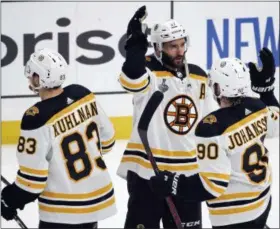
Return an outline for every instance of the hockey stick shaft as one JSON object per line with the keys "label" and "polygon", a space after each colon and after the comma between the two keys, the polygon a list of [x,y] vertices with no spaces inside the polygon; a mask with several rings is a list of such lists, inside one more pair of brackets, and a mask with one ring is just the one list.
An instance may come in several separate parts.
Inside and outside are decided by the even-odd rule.
{"label": "hockey stick shaft", "polygon": [[[148,135],[147,133],[149,124],[156,110],[163,98],[163,93],[159,91],[156,91],[151,97],[146,106],[142,114],[138,125],[138,129],[139,135],[144,146],[146,152],[148,156],[149,160],[156,175],[160,174],[159,173],[159,169],[155,160],[153,156],[153,154],[150,148],[148,139]],[[175,206],[171,197],[172,196],[169,196],[165,198],[165,199],[169,208],[174,221],[178,229],[183,229],[180,217]]]}
{"label": "hockey stick shaft", "polygon": [[[149,144],[146,138],[147,135],[143,132],[140,129],[139,131],[140,137],[142,141],[146,152],[153,168],[154,171],[157,176],[159,174],[159,170],[157,165],[150,148],[149,145]],[[172,215],[174,221],[178,229],[182,229],[182,225],[180,217],[174,204],[170,196],[169,196],[165,198],[165,199]],[[142,134],[142,138],[141,136]]]}
{"label": "hockey stick shaft", "polygon": [[6,178],[1,175],[1,180],[6,186],[9,185],[10,185],[10,184]]}
{"label": "hockey stick shaft", "polygon": [[[21,228],[28,229],[28,228],[25,224],[19,217],[17,214],[14,218],[14,219]],[[2,180],[5,185],[10,185],[9,181],[3,176],[1,174],[1,182]]]}

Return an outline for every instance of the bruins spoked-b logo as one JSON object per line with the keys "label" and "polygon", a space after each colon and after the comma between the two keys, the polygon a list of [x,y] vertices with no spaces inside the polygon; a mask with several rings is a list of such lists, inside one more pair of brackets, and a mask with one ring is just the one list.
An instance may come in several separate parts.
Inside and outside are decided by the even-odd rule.
{"label": "bruins spoked-b logo", "polygon": [[180,135],[184,135],[188,133],[191,129],[195,123],[198,117],[196,106],[191,98],[185,95],[180,95],[175,97],[170,101],[169,101],[164,111],[164,117],[165,123],[170,130],[175,133]]}

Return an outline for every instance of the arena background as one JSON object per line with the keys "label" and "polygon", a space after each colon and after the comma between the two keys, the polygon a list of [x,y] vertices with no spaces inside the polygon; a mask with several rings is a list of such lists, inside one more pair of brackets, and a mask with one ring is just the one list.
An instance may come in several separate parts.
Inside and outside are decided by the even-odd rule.
{"label": "arena background", "polygon": [[[238,57],[245,61],[258,61],[257,56],[259,50],[265,46],[272,50],[276,60],[277,68],[277,75],[279,75],[279,2],[171,2],[166,2],[22,2],[2,2],[1,66],[2,114],[2,144],[15,144],[19,133],[19,122],[25,110],[38,100],[28,88],[28,82],[23,73],[24,65],[32,52],[39,48],[47,47],[59,50],[69,63],[69,73],[65,85],[75,83],[85,85],[97,94],[97,98],[113,121],[117,131],[116,139],[127,139],[131,130],[131,120],[132,110],[131,95],[125,93],[118,82],[118,78],[125,55],[124,48],[125,35],[127,24],[136,9],[145,4],[148,10],[148,17],[146,21],[149,25],[166,20],[172,17],[184,25],[190,36],[191,47],[188,52],[188,62],[198,64],[205,70],[209,70],[213,61],[219,57],[234,56]],[[149,48],[148,53],[152,53],[152,48]]]}

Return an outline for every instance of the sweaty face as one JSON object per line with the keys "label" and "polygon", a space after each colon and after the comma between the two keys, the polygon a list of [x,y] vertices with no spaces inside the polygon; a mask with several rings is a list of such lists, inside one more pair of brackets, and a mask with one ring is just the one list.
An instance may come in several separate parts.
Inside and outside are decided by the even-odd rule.
{"label": "sweaty face", "polygon": [[185,47],[185,42],[186,42],[184,38],[183,38],[181,39],[180,39],[164,43],[163,46],[163,52],[165,52],[169,57],[174,66],[179,68],[183,66],[184,57]]}

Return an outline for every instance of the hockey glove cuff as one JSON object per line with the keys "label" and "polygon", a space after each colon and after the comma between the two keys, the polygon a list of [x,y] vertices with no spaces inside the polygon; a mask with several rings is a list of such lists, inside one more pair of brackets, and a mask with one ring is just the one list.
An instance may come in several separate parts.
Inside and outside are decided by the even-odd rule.
{"label": "hockey glove cuff", "polygon": [[164,172],[160,172],[158,175],[151,177],[149,182],[152,190],[161,198],[167,197],[167,196],[171,195],[175,196],[178,194],[179,176],[181,175],[173,173],[166,171],[162,171]]}
{"label": "hockey glove cuff", "polygon": [[273,92],[274,91],[269,91],[271,92],[261,93],[260,96],[260,100],[261,100],[268,106],[275,106],[280,108],[280,105],[278,101]]}

